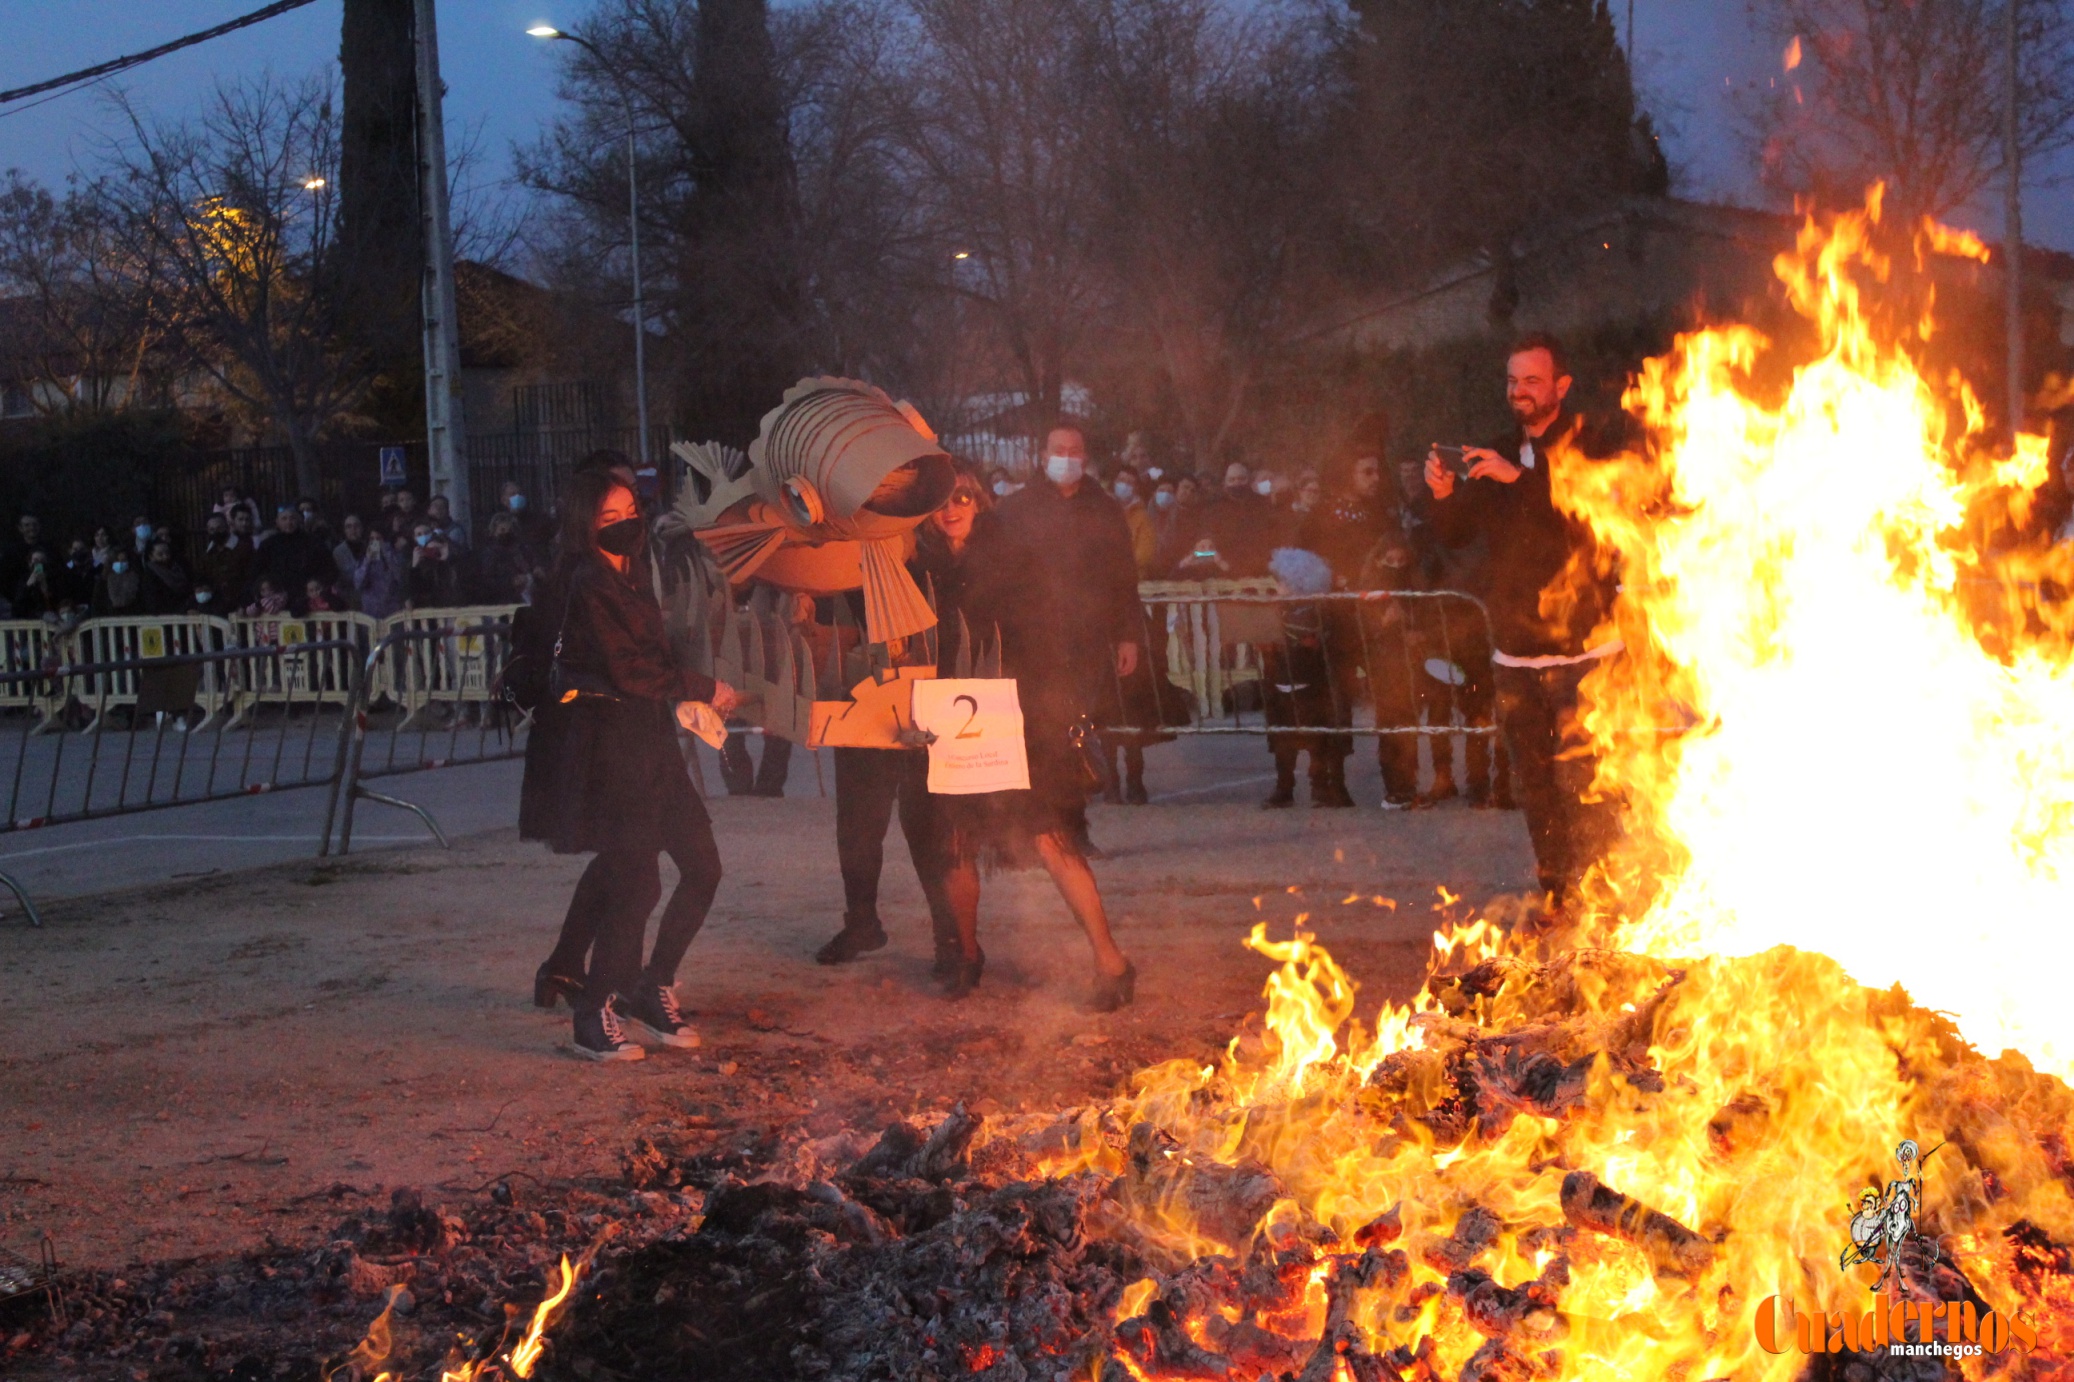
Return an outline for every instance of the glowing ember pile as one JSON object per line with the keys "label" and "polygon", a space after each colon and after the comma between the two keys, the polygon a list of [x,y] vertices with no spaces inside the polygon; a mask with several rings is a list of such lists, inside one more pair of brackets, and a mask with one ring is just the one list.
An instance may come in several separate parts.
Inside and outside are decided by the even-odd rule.
{"label": "glowing ember pile", "polygon": [[1872,1297],[1837,1266],[1858,1189],[1893,1169],[1893,1147],[1909,1134],[1950,1142],[1932,1161],[1924,1232],[1942,1237],[1946,1261],[1903,1259],[1907,1293],[1965,1300],[2039,1326],[2039,1357],[2063,1349],[2074,1289],[2060,1244],[2073,1239],[2065,1133],[2074,1126],[2074,1094],[2013,1058],[1985,1063],[1938,1017],[1852,983],[1831,960],[1795,951],[1682,965],[1588,948],[1546,960],[1495,951],[1495,931],[1444,936],[1437,974],[1410,1009],[1384,1009],[1378,1031],[1352,1019],[1353,985],[1308,939],[1253,944],[1285,962],[1271,983],[1267,1033],[1213,1068],[1176,1065],[1145,1072],[1127,1102],[1088,1114],[1074,1163],[1117,1177],[1092,1223],[1147,1264],[1148,1277],[1124,1293],[1110,1378],[1234,1378],[1793,1377],[1808,1361],[1766,1351],[1754,1326],[1760,1301],[1791,1295],[1802,1312],[1872,1309]]}

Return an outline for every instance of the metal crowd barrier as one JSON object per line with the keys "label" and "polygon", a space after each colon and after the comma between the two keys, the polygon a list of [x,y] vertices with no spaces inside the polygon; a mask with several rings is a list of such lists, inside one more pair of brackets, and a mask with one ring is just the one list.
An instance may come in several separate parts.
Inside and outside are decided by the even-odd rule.
{"label": "metal crowd barrier", "polygon": [[[414,611],[382,622],[357,613],[322,613],[301,617],[130,616],[91,619],[69,629],[38,621],[0,621],[0,786],[8,795],[0,834],[300,787],[331,787],[319,856],[331,854],[335,824],[340,854],[350,848],[355,803],[374,799],[414,813],[443,846],[448,842],[435,819],[421,807],[370,790],[367,780],[427,769],[522,756],[526,723],[507,724],[495,692],[508,652],[513,606]],[[16,880],[0,870],[0,884],[19,899],[33,924],[41,925],[32,901]]]}
{"label": "metal crowd barrier", "polygon": [[[369,800],[413,813],[445,848],[448,842],[433,815],[421,806],[366,787],[369,780],[425,770],[522,758],[531,718],[512,716],[496,692],[512,646],[510,612],[508,608],[427,612],[418,623],[392,627],[367,652],[360,677],[361,699],[342,725],[339,752],[341,766],[327,809],[320,855],[329,855],[336,824],[338,854],[349,853],[358,801]],[[380,738],[381,746],[370,755],[370,738]]]}
{"label": "metal crowd barrier", "polygon": [[1139,590],[1144,611],[1141,668],[1132,678],[1116,678],[1112,718],[1120,708],[1123,721],[1104,732],[1125,735],[1150,731],[1180,735],[1321,734],[1375,736],[1495,736],[1489,613],[1476,597],[1453,591],[1372,591],[1300,596],[1284,595],[1273,581],[1145,582]]}
{"label": "metal crowd barrier", "polygon": [[[355,612],[321,612],[304,615],[130,615],[92,618],[68,629],[38,620],[0,620],[0,668],[16,673],[38,671],[55,666],[191,655],[230,649],[329,645],[322,657],[290,660],[277,665],[281,674],[308,678],[295,689],[323,703],[345,707],[354,669],[387,634],[398,629],[462,629],[511,622],[516,605],[500,605],[407,611],[380,620]],[[366,692],[371,701],[411,697],[414,711],[450,698],[457,689],[479,698],[487,688],[479,682],[460,687],[478,668],[463,654],[439,661],[446,653],[419,648],[419,666],[406,669],[400,657],[379,664]],[[34,696],[27,681],[0,683],[0,711],[33,706],[49,711],[54,707]],[[204,709],[236,726],[237,706],[229,685],[203,687]],[[134,700],[134,677],[119,677],[95,703],[117,710]],[[253,676],[261,669],[275,664],[253,664]]]}
{"label": "metal crowd barrier", "polygon": [[366,651],[379,639],[385,623],[358,612],[322,612],[301,616],[237,616],[230,621],[239,646],[251,648],[286,648],[323,646],[323,653],[259,665],[285,676],[298,679],[296,690],[318,702],[344,708],[350,704]]}
{"label": "metal crowd barrier", "polygon": [[[225,648],[54,664],[44,669],[0,671],[6,694],[0,714],[0,778],[8,797],[0,834],[334,782],[340,776],[342,737],[328,730],[309,666],[356,645],[336,640],[256,648]],[[88,647],[120,645],[131,638],[122,626],[102,625],[106,636],[85,641]],[[41,923],[19,883],[0,872],[0,883],[20,898],[34,925]],[[357,662],[350,662],[349,700],[360,692]],[[147,649],[165,646],[140,634],[134,641]]]}

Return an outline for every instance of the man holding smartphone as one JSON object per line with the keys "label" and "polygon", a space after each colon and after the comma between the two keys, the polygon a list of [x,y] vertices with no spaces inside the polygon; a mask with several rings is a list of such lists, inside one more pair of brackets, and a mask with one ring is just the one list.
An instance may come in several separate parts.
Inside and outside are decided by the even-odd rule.
{"label": "man holding smartphone", "polygon": [[1434,531],[1449,547],[1464,547],[1482,536],[1489,547],[1479,594],[1489,610],[1494,644],[1493,660],[1501,730],[1519,780],[1520,800],[1532,838],[1541,886],[1561,906],[1617,830],[1617,807],[1610,801],[1588,800],[1597,763],[1578,715],[1578,688],[1585,676],[1624,647],[1608,626],[1613,587],[1588,529],[1555,508],[1549,476],[1555,452],[1576,444],[1581,420],[1564,406],[1572,383],[1559,342],[1536,333],[1518,340],[1507,357],[1507,398],[1517,425],[1511,435],[1490,447],[1462,447],[1458,459],[1435,446],[1424,467]]}

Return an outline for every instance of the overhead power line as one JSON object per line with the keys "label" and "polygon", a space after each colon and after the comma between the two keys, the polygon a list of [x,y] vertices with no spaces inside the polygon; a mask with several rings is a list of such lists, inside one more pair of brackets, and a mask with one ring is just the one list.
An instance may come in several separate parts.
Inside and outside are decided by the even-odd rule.
{"label": "overhead power line", "polygon": [[278,0],[260,9],[209,29],[194,33],[138,53],[117,58],[77,71],[20,88],[0,92],[0,105],[63,88],[95,81],[143,64],[174,52],[265,21],[309,4],[313,0]]}

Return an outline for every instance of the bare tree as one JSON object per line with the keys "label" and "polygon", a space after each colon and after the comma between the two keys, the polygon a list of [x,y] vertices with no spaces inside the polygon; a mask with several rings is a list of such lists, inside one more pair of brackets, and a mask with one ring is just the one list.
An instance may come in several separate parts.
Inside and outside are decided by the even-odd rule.
{"label": "bare tree", "polygon": [[2074,14],[2066,0],[1763,0],[1761,11],[1776,35],[1784,58],[1777,87],[1763,90],[1747,111],[1761,171],[1772,186],[1838,203],[1855,204],[1874,181],[1888,184],[1888,205],[1905,219],[1949,213],[1986,189],[2004,171],[2005,51],[2008,4],[2019,4],[2019,149],[2027,161],[2074,143]]}
{"label": "bare tree", "polygon": [[1625,196],[1664,192],[1669,174],[1647,114],[1637,112],[1628,64],[1605,0],[1350,0],[1359,22],[1345,34],[1344,58],[1352,86],[1345,129],[1355,228],[1353,258],[1372,279],[1405,282],[1470,253],[1485,254],[1499,270],[1490,313],[1502,326],[1518,301],[1512,276],[1514,248],[1540,225],[1603,207]]}
{"label": "bare tree", "polygon": [[39,408],[50,412],[49,399],[64,399],[64,409],[98,412],[142,404],[157,381],[154,369],[164,337],[152,297],[151,272],[127,253],[100,190],[72,191],[60,198],[12,170],[0,187],[0,292],[15,300],[19,333],[11,345],[16,357],[33,363],[48,390],[35,398]]}
{"label": "bare tree", "polygon": [[678,377],[697,376],[704,353],[756,346],[714,285],[756,281],[769,254],[789,255],[787,324],[802,367],[860,374],[915,399],[948,431],[964,430],[966,401],[1019,395],[1033,424],[1060,408],[1068,378],[1091,386],[1097,407],[1179,435],[1199,460],[1263,442],[1269,381],[1286,381],[1290,331],[1332,292],[1415,276],[1441,259],[1486,249],[1502,259],[1533,224],[1663,185],[1663,163],[1633,94],[1604,0],[871,0],[817,0],[771,10],[769,55],[743,49],[746,70],[774,73],[780,118],[758,117],[761,132],[782,124],[794,194],[736,221],[749,243],[715,240],[699,206],[714,188],[711,32],[697,21],[716,0],[604,0],[585,33],[602,55],[572,53],[567,88],[577,111],[525,160],[534,185],[562,194],[554,234],[541,242],[557,277],[611,301],[622,279],[624,220],[618,161],[626,92],[640,129],[644,244],[652,244],[659,356]]}
{"label": "bare tree", "polygon": [[1095,246],[1101,212],[1099,175],[1092,144],[1097,115],[1088,108],[1085,44],[1089,31],[1073,0],[907,0],[913,32],[899,80],[910,100],[896,135],[906,187],[922,212],[943,255],[957,265],[954,287],[976,305],[1039,417],[1059,410],[1067,368],[1104,315],[1105,283]]}
{"label": "bare tree", "polygon": [[365,358],[347,349],[334,282],[339,217],[335,188],[339,146],[331,89],[319,78],[289,85],[266,78],[218,85],[198,119],[154,126],[126,104],[132,139],[110,152],[116,171],[100,185],[131,262],[150,266],[153,298],[163,309],[164,328],[183,361],[256,430],[281,437],[294,451],[298,487],[314,494],[319,480],[316,441],[350,417],[370,378]]}
{"label": "bare tree", "polygon": [[[1096,110],[1103,249],[1121,354],[1104,374],[1127,373],[1129,356],[1155,361],[1152,375],[1193,455],[1207,463],[1221,455],[1241,422],[1264,365],[1303,299],[1298,283],[1325,198],[1330,70],[1316,31],[1271,8],[1241,14],[1211,0],[1088,0],[1083,5],[1091,99]],[[1139,416],[1157,415],[1152,399],[1142,399]]]}
{"label": "bare tree", "polygon": [[[641,229],[652,327],[651,371],[670,387],[675,420],[702,432],[717,420],[697,383],[749,341],[794,367],[864,375],[914,396],[934,419],[971,375],[947,282],[951,263],[910,194],[895,139],[907,105],[899,76],[911,34],[894,9],[875,0],[825,0],[775,9],[769,16],[769,75],[791,164],[789,201],[773,197],[768,175],[751,195],[725,192],[712,109],[727,85],[701,86],[701,46],[711,39],[688,0],[611,0],[594,12],[583,34],[605,57],[572,46],[563,85],[575,111],[519,160],[526,181],[555,195],[554,210],[533,228],[534,270],[571,298],[617,310],[629,300],[623,153],[627,104],[632,105],[640,142]],[[625,364],[623,338],[582,330],[591,369],[604,360]],[[751,428],[789,378],[763,387],[733,412]],[[747,214],[715,218],[715,200],[747,208]],[[780,253],[789,260],[778,274],[767,261]],[[784,291],[739,292],[760,282]],[[772,164],[767,147],[752,163]]]}

